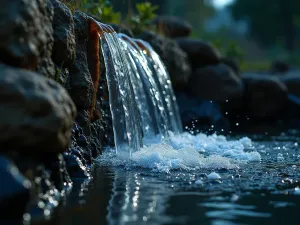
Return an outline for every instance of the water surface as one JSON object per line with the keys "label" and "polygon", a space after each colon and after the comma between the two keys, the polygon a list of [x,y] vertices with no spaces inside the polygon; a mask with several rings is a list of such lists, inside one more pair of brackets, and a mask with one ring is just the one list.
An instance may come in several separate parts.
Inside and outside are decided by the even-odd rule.
{"label": "water surface", "polygon": [[[57,219],[59,224],[65,225],[72,224],[137,224],[205,224],[209,225],[254,224],[277,225],[285,224],[294,225],[299,224],[300,202],[300,172],[300,150],[298,144],[298,138],[287,140],[280,137],[254,143],[255,150],[261,154],[261,162],[249,162],[236,169],[201,169],[194,171],[173,170],[168,173],[154,172],[148,169],[137,168],[127,170],[122,167],[109,167],[96,164],[93,171],[94,178],[87,183],[81,184],[74,188],[72,194],[66,204],[66,208]],[[208,179],[207,175],[216,171],[222,179]]]}

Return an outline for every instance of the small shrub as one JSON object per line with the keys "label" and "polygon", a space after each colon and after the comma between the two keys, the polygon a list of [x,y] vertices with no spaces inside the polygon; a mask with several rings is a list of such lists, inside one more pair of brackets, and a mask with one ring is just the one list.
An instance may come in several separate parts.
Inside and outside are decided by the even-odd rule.
{"label": "small shrub", "polygon": [[113,23],[117,24],[120,23],[121,15],[119,12],[115,12],[112,5],[111,5],[110,1],[106,0],[97,0],[99,1],[93,0],[83,0],[79,1],[73,0],[63,0],[64,4],[66,4],[73,13],[74,13],[75,10],[79,10],[94,16],[98,17],[102,22],[107,23]]}
{"label": "small shrub", "polygon": [[158,8],[158,6],[153,6],[150,2],[146,2],[144,3],[140,3],[136,4],[136,14],[129,18],[129,23],[132,29],[135,33],[138,33],[144,30],[145,29],[152,29],[151,25],[151,21],[157,16],[155,12]]}

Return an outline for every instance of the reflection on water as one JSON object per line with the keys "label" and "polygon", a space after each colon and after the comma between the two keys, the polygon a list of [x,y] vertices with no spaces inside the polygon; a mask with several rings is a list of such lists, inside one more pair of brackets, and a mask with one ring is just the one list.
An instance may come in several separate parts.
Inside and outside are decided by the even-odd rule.
{"label": "reflection on water", "polygon": [[[94,179],[85,185],[79,184],[77,188],[69,198],[66,207],[56,219],[55,224],[67,225],[72,224],[131,224],[135,225],[146,224],[206,224],[213,225],[250,224],[279,225],[283,224],[294,225],[299,224],[300,200],[297,189],[300,184],[299,162],[300,148],[293,142],[262,142],[256,145],[256,149],[262,154],[262,163],[251,163],[236,170],[216,170],[222,178],[221,180],[211,180],[206,177],[212,170],[204,170],[193,172],[174,171],[168,174],[154,173],[148,170],[141,170],[127,171],[122,168],[108,168],[97,165],[94,169]],[[284,157],[285,161],[278,161],[277,157],[279,153]]]}

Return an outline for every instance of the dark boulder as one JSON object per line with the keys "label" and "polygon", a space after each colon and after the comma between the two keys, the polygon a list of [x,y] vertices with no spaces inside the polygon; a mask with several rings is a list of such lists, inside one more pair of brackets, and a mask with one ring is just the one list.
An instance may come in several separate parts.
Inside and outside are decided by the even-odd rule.
{"label": "dark boulder", "polygon": [[234,58],[225,57],[221,59],[221,63],[222,63],[226,65],[232,69],[235,73],[237,75],[241,74],[240,73],[240,70],[237,60],[233,59]]}
{"label": "dark boulder", "polygon": [[199,40],[187,38],[179,38],[181,39],[177,39],[177,42],[180,47],[183,51],[187,53],[190,62],[192,66],[192,68],[197,68],[206,66],[211,65],[215,65],[221,62],[221,56],[217,49],[216,49],[211,45],[203,42]]}
{"label": "dark boulder", "polygon": [[250,116],[263,119],[266,118],[272,118],[276,117],[281,116],[285,109],[287,103],[288,97],[288,93],[286,85],[279,80],[278,78],[266,75],[249,74],[242,77],[245,86],[244,101],[244,110],[247,115]]}
{"label": "dark boulder", "polygon": [[275,60],[277,61],[273,61],[271,65],[270,72],[276,74],[280,74],[287,73],[290,69],[290,65],[286,62],[279,60]]}
{"label": "dark boulder", "polygon": [[243,87],[242,80],[227,66],[223,64],[221,64],[214,66],[209,66],[202,68],[197,69],[192,75],[187,88],[187,92],[192,96],[200,100],[213,100],[223,102],[227,101],[225,100],[235,99],[242,96],[243,91]]}
{"label": "dark boulder", "polygon": [[170,75],[173,86],[175,90],[181,90],[185,88],[191,73],[191,70],[186,53],[182,51],[176,43],[176,42],[170,39],[165,38],[149,31],[146,31],[137,36],[137,37],[150,43],[153,48],[158,54],[161,58],[165,65]]}
{"label": "dark boulder", "polygon": [[54,41],[53,36],[53,29],[52,24],[54,13],[53,7],[51,2],[49,1],[51,0],[36,0],[38,4],[40,15],[41,13],[41,18],[40,18],[42,26],[40,31],[39,29],[39,31],[43,37],[45,41],[44,45],[40,46],[40,60],[37,67],[36,72],[50,78],[54,78],[55,74],[55,69],[54,64],[52,60],[52,55],[53,41]]}
{"label": "dark boulder", "polygon": [[54,65],[50,58],[52,49],[53,39],[52,21],[53,9],[50,2],[45,0],[18,0],[14,1],[8,0],[1,0],[0,3],[0,61],[12,66],[19,67],[41,72],[44,76],[53,77],[54,75]]}
{"label": "dark boulder", "polygon": [[56,153],[65,151],[69,146],[72,128],[76,114],[76,109],[74,104],[65,89],[53,80],[45,78],[27,70],[22,70],[6,66],[0,64],[0,132],[1,130],[0,144],[2,147],[0,151],[8,151],[12,149],[19,150],[23,152],[34,152],[42,154],[46,152]]}
{"label": "dark boulder", "polygon": [[187,37],[191,34],[192,30],[192,27],[188,22],[176,17],[170,16],[159,16],[153,20],[153,25],[154,23],[158,31],[168,37],[172,38]]}
{"label": "dark boulder", "polygon": [[53,21],[54,39],[54,44],[52,54],[52,59],[58,66],[69,67],[73,65],[75,59],[75,55],[76,47],[75,38],[74,23],[73,16],[69,8],[59,1],[57,0],[51,0],[54,7],[54,17]]}
{"label": "dark boulder", "polygon": [[6,220],[7,219],[21,219],[25,211],[26,207],[29,202],[30,198],[30,192],[31,184],[29,180],[28,180],[22,175],[14,164],[4,156],[0,156],[0,183],[1,181],[0,190],[0,211],[1,209],[0,219]]}
{"label": "dark boulder", "polygon": [[295,95],[299,97],[300,97],[300,71],[296,71],[292,73],[292,72],[289,73],[284,76],[280,76],[279,78],[281,82],[283,82],[286,86],[288,90],[288,93],[291,94]]}
{"label": "dark boulder", "polygon": [[75,61],[74,65],[70,69],[70,94],[75,104],[78,109],[87,109],[91,106],[94,92],[93,84],[90,72],[89,71],[87,54],[88,50],[88,33],[89,29],[88,24],[89,24],[88,20],[88,16],[82,12],[76,11],[74,17],[75,26],[76,48],[76,52]]}

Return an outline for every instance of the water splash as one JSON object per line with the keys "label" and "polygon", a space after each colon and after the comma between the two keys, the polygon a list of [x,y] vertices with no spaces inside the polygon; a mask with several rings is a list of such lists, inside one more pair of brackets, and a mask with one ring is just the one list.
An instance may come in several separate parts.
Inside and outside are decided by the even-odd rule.
{"label": "water splash", "polygon": [[[210,168],[217,169],[224,168],[231,169],[238,168],[239,162],[260,161],[260,154],[251,149],[251,140],[246,138],[236,141],[228,141],[225,137],[216,135],[208,136],[203,134],[195,135],[183,133],[176,99],[171,84],[170,78],[160,58],[148,43],[141,40],[132,39],[122,34],[117,35],[114,31],[102,33],[100,40],[106,68],[106,72],[113,123],[115,142],[115,147],[118,157],[110,151],[103,154],[99,160],[103,163],[110,163],[115,166],[120,165],[128,167],[142,167],[165,172],[175,169],[194,170],[198,168]],[[101,24],[97,22],[98,29],[104,29]],[[124,160],[125,155],[128,159]]]}

